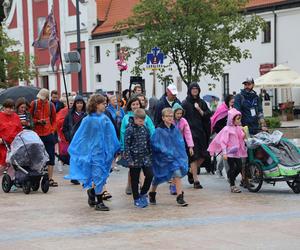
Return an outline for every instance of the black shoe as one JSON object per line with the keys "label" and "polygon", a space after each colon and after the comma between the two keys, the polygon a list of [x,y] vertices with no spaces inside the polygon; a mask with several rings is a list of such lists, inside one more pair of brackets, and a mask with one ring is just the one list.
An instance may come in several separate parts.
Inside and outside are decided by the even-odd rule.
{"label": "black shoe", "polygon": [[75,185],[80,185],[80,182],[77,180],[71,180],[70,182]]}
{"label": "black shoe", "polygon": [[187,204],[184,200],[184,192],[181,193],[183,194],[178,195],[176,199],[178,205],[183,207],[188,206],[188,202]]}
{"label": "black shoe", "polygon": [[95,210],[100,211],[109,211],[109,209],[103,202],[103,196],[102,194],[100,195],[95,196],[97,197],[97,203],[95,207]]}
{"label": "black shoe", "polygon": [[195,181],[194,184],[194,189],[202,189],[203,187],[200,183],[199,181]]}
{"label": "black shoe", "polygon": [[152,205],[156,205],[156,192],[149,192],[149,203]]}
{"label": "black shoe", "polygon": [[95,210],[100,211],[109,211],[110,210],[109,207],[108,207],[102,202],[98,203],[95,207]]}
{"label": "black shoe", "polygon": [[191,172],[190,174],[189,170],[187,174],[188,178],[188,182],[191,184],[195,183],[194,182],[193,176]]}
{"label": "black shoe", "polygon": [[91,188],[87,190],[88,199],[88,203],[90,207],[94,207],[97,203],[96,202],[95,190],[92,188]]}

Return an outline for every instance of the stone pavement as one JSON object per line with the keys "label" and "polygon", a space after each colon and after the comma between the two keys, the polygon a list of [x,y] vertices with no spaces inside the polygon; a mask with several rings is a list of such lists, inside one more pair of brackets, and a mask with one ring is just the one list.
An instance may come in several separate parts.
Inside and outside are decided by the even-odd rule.
{"label": "stone pavement", "polygon": [[98,212],[88,207],[86,192],[79,186],[75,186],[63,179],[63,174],[56,173],[56,180],[60,183],[59,187],[50,189],[49,193],[44,194],[40,191],[26,195],[20,190],[14,193],[4,194],[1,188],[0,195],[0,249],[22,249],[26,250],[53,249],[188,249],[300,249],[300,194],[294,194],[285,183],[279,183],[274,187],[265,183],[259,193],[250,193],[244,189],[242,194],[233,194],[229,192],[229,186],[225,179],[220,179],[215,176],[204,174],[200,176],[204,189],[194,191],[184,178],[185,198],[191,204],[185,208],[176,206],[175,196],[169,195],[167,183],[158,188],[157,205],[141,209],[133,207],[131,196],[125,195],[124,190],[126,182],[127,172],[124,168],[119,172],[113,172],[109,180],[108,187],[113,196],[112,200],[106,203],[112,210],[108,212]]}

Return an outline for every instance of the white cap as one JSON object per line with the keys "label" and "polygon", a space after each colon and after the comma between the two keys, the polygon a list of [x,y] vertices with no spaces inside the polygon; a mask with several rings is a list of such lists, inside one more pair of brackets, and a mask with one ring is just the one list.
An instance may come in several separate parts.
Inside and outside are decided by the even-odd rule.
{"label": "white cap", "polygon": [[177,95],[178,93],[177,88],[174,84],[170,84],[169,86],[168,84],[167,90],[169,90],[170,91],[172,95]]}

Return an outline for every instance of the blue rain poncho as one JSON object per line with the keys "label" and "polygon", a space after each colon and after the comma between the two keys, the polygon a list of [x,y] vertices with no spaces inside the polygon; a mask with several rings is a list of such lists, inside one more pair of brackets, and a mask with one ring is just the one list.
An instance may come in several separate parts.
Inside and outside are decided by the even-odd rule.
{"label": "blue rain poncho", "polygon": [[70,163],[69,175],[64,178],[68,179],[77,180],[83,183],[85,188],[91,188],[93,183],[96,185],[95,190],[96,194],[101,193],[103,188],[110,173],[111,165],[115,155],[119,149],[120,145],[117,137],[115,129],[109,118],[104,114],[99,114],[93,113],[84,118],[79,128],[75,134],[69,147]]}
{"label": "blue rain poncho", "polygon": [[153,157],[153,166],[154,180],[154,184],[157,185],[170,180],[176,170],[180,170],[182,177],[186,175],[188,170],[188,158],[186,153],[185,144],[182,136],[179,130],[173,125],[169,128],[161,124],[155,131],[154,135],[151,138],[152,149]]}

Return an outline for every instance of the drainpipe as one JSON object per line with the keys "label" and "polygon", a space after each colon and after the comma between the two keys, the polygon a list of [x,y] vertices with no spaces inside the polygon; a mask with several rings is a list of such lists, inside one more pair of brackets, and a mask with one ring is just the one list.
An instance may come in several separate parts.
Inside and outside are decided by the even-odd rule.
{"label": "drainpipe", "polygon": [[[277,15],[275,11],[275,9],[273,10],[274,18],[274,65],[276,68],[277,64]],[[275,106],[277,110],[278,100],[278,95],[277,90],[275,87],[274,96],[275,100],[274,100],[275,102]]]}

